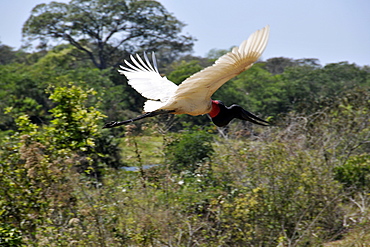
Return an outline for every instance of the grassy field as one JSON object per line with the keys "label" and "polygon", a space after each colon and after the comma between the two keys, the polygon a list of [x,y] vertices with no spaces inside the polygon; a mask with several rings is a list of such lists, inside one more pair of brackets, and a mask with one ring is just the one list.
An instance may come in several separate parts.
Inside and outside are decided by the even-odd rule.
{"label": "grassy field", "polygon": [[120,147],[122,151],[122,155],[124,162],[131,165],[134,164],[138,166],[141,165],[145,165],[162,164],[164,160],[163,151],[163,143],[164,141],[162,136],[137,136],[125,138]]}
{"label": "grassy field", "polygon": [[[271,148],[266,142],[260,143],[258,139],[263,137],[257,138],[255,142],[242,137],[234,139],[226,139],[215,136],[215,140],[213,146],[215,150],[215,159],[230,164],[230,166],[221,165],[220,167],[214,166],[215,172],[242,174],[246,172],[253,163],[248,161],[255,156],[250,151],[258,152],[261,154],[256,154],[256,163],[261,163],[260,165],[256,165],[254,169],[259,170],[264,161],[265,148]],[[129,164],[140,165],[165,164],[164,149],[166,141],[165,138],[174,138],[169,135],[142,135],[140,136],[130,136],[124,139],[121,145],[123,159]],[[275,153],[281,147],[277,145],[278,149],[273,152],[272,160],[287,166],[285,168],[278,165],[273,165],[268,161],[269,165],[276,167],[271,171],[278,182],[281,176],[287,176],[285,182],[290,183],[292,182],[291,174],[294,173],[294,167],[299,163],[295,159],[299,160],[299,155],[303,155],[304,160],[311,156],[305,156],[305,152],[301,153],[299,149],[289,150],[291,157],[287,157],[285,154]],[[321,245],[327,247],[364,246],[370,246],[369,241],[369,228],[366,224],[367,220],[361,220],[362,224],[354,227],[346,233],[344,233],[341,240],[330,241]],[[305,182],[311,187],[318,186],[314,180],[318,174],[311,174],[312,177]],[[303,174],[299,169],[296,175],[301,175],[303,180],[310,175],[310,170],[304,170]],[[319,160],[306,163],[303,167],[312,165],[312,168],[318,168],[313,164]],[[361,216],[367,217],[366,212]],[[297,186],[302,184],[296,181]],[[355,210],[355,216],[359,213]],[[266,179],[271,177],[266,175]],[[285,208],[282,203],[281,208]],[[325,181],[320,184],[324,185]],[[279,156],[281,160],[277,160]],[[303,197],[307,197],[306,193]],[[225,169],[229,167],[230,170]],[[346,212],[350,215],[353,214]],[[293,158],[291,162],[289,160]],[[242,164],[244,162],[247,164]]]}

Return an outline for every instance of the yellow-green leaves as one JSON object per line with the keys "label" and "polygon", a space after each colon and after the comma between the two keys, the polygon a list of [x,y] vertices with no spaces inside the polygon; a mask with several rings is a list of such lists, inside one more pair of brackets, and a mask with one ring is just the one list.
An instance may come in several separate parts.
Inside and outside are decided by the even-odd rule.
{"label": "yellow-green leaves", "polygon": [[92,89],[85,91],[79,87],[71,84],[67,87],[61,87],[55,88],[49,98],[55,102],[56,106],[51,111],[53,119],[51,120],[51,124],[47,129],[51,136],[53,136],[53,145],[62,148],[69,148],[72,150],[77,150],[86,151],[88,147],[92,147],[95,145],[94,138],[99,135],[97,123],[105,116],[92,106],[88,107],[87,104],[88,97],[96,95],[96,92]]}

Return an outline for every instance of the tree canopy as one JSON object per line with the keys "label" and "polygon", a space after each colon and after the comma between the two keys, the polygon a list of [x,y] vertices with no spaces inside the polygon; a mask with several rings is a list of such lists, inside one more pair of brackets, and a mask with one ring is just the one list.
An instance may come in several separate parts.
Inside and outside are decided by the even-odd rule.
{"label": "tree canopy", "polygon": [[52,2],[48,4],[38,4],[32,11],[31,15],[23,26],[23,34],[29,41],[40,40],[40,47],[47,45],[51,41],[66,41],[77,48],[99,69],[104,69],[110,66],[115,66],[130,54],[137,52],[148,50],[156,51],[165,53],[171,50],[170,57],[174,58],[181,53],[191,51],[193,44],[193,37],[179,34],[185,25],[170,14],[158,1],[128,0],[73,0],[68,3]]}

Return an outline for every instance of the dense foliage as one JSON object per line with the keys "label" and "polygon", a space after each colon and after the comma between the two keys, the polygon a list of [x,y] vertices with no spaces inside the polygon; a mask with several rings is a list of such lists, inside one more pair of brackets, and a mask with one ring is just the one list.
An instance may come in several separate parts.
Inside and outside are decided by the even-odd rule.
{"label": "dense foliage", "polygon": [[[102,130],[103,122],[130,118],[140,114],[144,99],[127,85],[125,78],[109,67],[102,69],[92,63],[86,63],[80,49],[73,44],[57,46],[30,53],[0,44],[0,219],[0,246],[322,246],[365,246],[370,240],[369,214],[370,200],[370,67],[340,62],[323,66],[315,59],[292,59],[281,57],[261,61],[223,86],[213,97],[229,104],[237,103],[275,124],[269,128],[235,120],[226,128],[216,128],[206,116],[161,116],[114,129]],[[78,19],[69,34],[81,39],[81,22],[91,14],[92,19],[98,16],[108,26],[118,1],[77,1],[68,4],[54,3],[36,6],[23,31],[30,35],[46,35],[48,30],[42,28],[62,28],[72,24],[67,18]],[[225,50],[212,50],[205,59],[188,55],[179,58],[174,62],[163,47],[154,42],[146,45],[149,50],[161,49],[159,57],[168,64],[163,70],[172,81],[179,83],[192,74],[211,64]],[[148,18],[135,16],[139,10],[158,17],[157,22],[168,20],[177,36],[182,24],[153,1],[119,1],[127,3],[127,11],[132,11],[131,24],[137,23],[151,29],[153,24]],[[36,26],[53,17],[49,10],[58,16],[63,8],[72,8],[68,15],[54,20],[55,26]],[[82,13],[84,4],[91,4],[98,8],[102,3],[108,11],[105,20],[102,12]],[[135,46],[140,47],[140,40],[128,42],[127,54]],[[91,39],[83,43],[91,49],[97,44]],[[190,40],[176,40],[188,48]]]}

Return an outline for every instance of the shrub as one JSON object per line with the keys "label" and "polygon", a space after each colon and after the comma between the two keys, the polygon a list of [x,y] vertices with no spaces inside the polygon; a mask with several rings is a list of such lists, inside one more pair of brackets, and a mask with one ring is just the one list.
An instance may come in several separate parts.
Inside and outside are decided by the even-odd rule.
{"label": "shrub", "polygon": [[23,243],[21,236],[21,234],[18,229],[15,228],[7,224],[0,224],[0,246],[9,247],[14,247],[21,246]]}
{"label": "shrub", "polygon": [[357,155],[349,158],[347,162],[341,166],[335,167],[334,172],[335,179],[342,183],[346,189],[357,190],[362,190],[369,191],[370,187],[370,154],[360,154],[362,155]]}
{"label": "shrub", "polygon": [[214,150],[212,146],[213,136],[205,130],[193,129],[187,131],[183,134],[179,135],[173,140],[168,143],[165,148],[165,154],[167,162],[170,166],[172,170],[178,172],[185,171],[195,172],[200,165],[205,162],[210,160],[211,157],[214,152]]}

